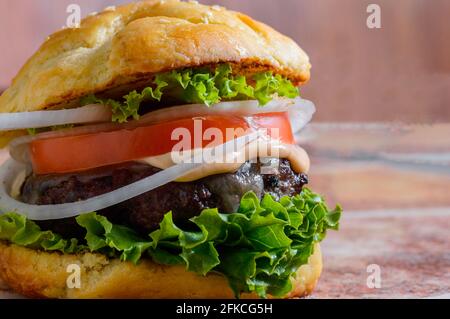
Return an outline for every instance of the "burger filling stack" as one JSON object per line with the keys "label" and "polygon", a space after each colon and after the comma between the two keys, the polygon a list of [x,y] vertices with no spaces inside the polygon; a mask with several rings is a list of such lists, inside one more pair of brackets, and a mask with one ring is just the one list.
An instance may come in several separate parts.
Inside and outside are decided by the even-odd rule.
{"label": "burger filling stack", "polygon": [[[10,156],[0,169],[0,277],[17,292],[32,297],[61,298],[195,298],[300,297],[310,294],[316,285],[322,269],[320,244],[329,229],[338,230],[341,208],[329,209],[321,196],[307,188],[310,162],[307,153],[296,142],[296,137],[316,112],[313,103],[300,97],[299,86],[309,80],[311,66],[307,55],[290,39],[245,15],[218,7],[170,0],[162,1],[150,0],[108,9],[83,20],[79,28],[65,29],[53,34],[27,62],[0,98],[1,145],[8,148]],[[79,272],[77,285],[70,285],[71,271]]]}

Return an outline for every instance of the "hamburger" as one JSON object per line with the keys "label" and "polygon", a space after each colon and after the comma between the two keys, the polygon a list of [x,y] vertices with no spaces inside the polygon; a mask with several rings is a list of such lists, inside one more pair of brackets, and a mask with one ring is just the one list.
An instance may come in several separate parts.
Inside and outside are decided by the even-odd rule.
{"label": "hamburger", "polygon": [[150,0],[109,8],[85,18],[78,28],[67,28],[52,34],[23,67],[0,99],[0,124],[2,147],[8,146],[10,157],[0,169],[0,277],[13,289],[24,296],[44,298],[289,298],[309,295],[316,285],[322,270],[320,244],[329,229],[338,230],[341,208],[329,209],[321,196],[307,188],[309,159],[306,153],[295,141],[295,136],[310,119],[315,109],[312,103],[299,97],[298,87],[309,80],[311,67],[308,56],[294,41],[246,15],[216,6],[207,6],[192,2]]}

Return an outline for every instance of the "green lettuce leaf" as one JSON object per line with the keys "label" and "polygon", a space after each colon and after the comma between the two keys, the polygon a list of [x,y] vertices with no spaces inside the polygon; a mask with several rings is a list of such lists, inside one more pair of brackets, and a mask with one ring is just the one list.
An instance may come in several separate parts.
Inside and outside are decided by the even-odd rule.
{"label": "green lettuce leaf", "polygon": [[[106,217],[93,213],[81,215],[76,218],[77,223],[86,230],[85,245],[81,245],[74,239],[66,240],[49,231],[43,231],[33,222],[20,215],[12,213],[0,216],[0,240],[6,240],[19,245],[39,249],[69,253],[85,250],[102,253],[136,263],[146,256],[161,264],[172,265],[184,265],[188,271],[203,275],[213,272],[222,273],[227,279],[237,298],[244,292],[253,292],[264,298],[268,294],[279,297],[286,295],[292,289],[291,280],[300,266],[308,262],[308,258],[313,254],[314,244],[324,239],[328,229],[338,230],[342,209],[338,206],[331,212],[321,197],[305,188],[299,195],[275,201],[270,195],[266,195],[260,200],[254,193],[250,192],[243,196],[238,211],[230,214],[222,214],[216,209],[205,209],[197,216],[191,219],[192,224],[189,230],[183,230],[174,223],[170,212],[165,215],[158,229],[143,237],[128,227],[111,223]],[[180,77],[181,82],[187,79]]]}
{"label": "green lettuce leaf", "polygon": [[[259,101],[260,105],[264,105],[271,101],[275,95],[291,98],[296,98],[299,94],[298,89],[287,79],[279,75],[275,75],[271,72],[260,73],[255,75],[250,79],[242,75],[233,75],[231,66],[227,64],[220,64],[213,70],[206,68],[194,68],[179,70],[157,74],[152,82],[140,92],[133,91],[124,96],[122,100],[105,99],[92,95],[84,97],[80,100],[81,105],[96,104],[102,104],[110,106],[113,114],[112,121],[117,122],[126,122],[129,118],[138,119],[141,104],[147,101],[160,101],[163,95],[169,100],[181,101],[185,103],[198,103],[210,106],[223,100],[242,99],[255,99]],[[249,79],[252,84],[248,83]]]}
{"label": "green lettuce leaf", "polygon": [[9,213],[0,215],[0,240],[4,240],[22,246],[35,249],[42,249],[48,251],[59,251],[63,253],[75,253],[86,249],[87,247],[83,245],[80,245],[76,239],[71,239],[67,240],[56,234],[50,231],[42,231],[38,225],[24,216],[14,213]]}
{"label": "green lettuce leaf", "polygon": [[49,127],[41,128],[28,128],[27,131],[28,135],[34,136],[35,134],[51,131],[57,131],[61,130],[70,129],[74,127],[76,125],[70,124],[65,124],[61,125],[57,125]]}

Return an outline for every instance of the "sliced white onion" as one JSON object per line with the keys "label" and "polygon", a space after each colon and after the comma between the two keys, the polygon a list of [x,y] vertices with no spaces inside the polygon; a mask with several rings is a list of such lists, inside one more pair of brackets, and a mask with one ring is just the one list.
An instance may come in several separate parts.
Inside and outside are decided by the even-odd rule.
{"label": "sliced white onion", "polygon": [[294,105],[297,99],[276,98],[262,107],[257,100],[228,101],[218,103],[210,107],[207,107],[203,104],[196,104],[177,106],[159,110],[144,115],[139,121],[143,121],[147,124],[153,122],[157,123],[163,120],[170,119],[184,118],[194,116],[221,115],[221,114],[232,115],[239,115],[243,116],[248,115],[269,113],[278,112],[284,112],[288,110],[290,106]]}
{"label": "sliced white onion", "polygon": [[293,134],[296,134],[302,130],[311,120],[316,111],[315,105],[310,101],[299,98],[294,100],[295,102],[288,110],[290,120]]}
{"label": "sliced white onion", "polygon": [[111,111],[110,107],[104,105],[94,104],[72,109],[56,110],[50,110],[30,112],[10,113],[0,113],[0,130],[12,130],[48,127],[59,125],[103,122],[111,120]]}
{"label": "sliced white onion", "polygon": [[298,133],[302,129],[310,122],[316,110],[315,105],[310,101],[298,97],[294,99],[279,98],[274,99],[264,106],[260,106],[258,101],[254,100],[222,102],[208,108],[203,105],[198,104],[173,107],[156,111],[145,115],[139,122],[147,124],[157,123],[167,119],[185,118],[193,116],[216,115],[238,115],[245,116],[257,114],[280,112],[288,112],[291,122],[292,129],[294,134]]}
{"label": "sliced white onion", "polygon": [[[50,205],[33,205],[24,203],[14,199],[11,195],[12,188],[17,177],[25,171],[29,170],[29,166],[10,159],[0,167],[0,214],[10,212],[16,212],[24,215],[33,220],[49,220],[73,217],[85,213],[100,210],[120,203],[143,194],[178,179],[203,164],[204,163],[189,163],[185,162],[161,171],[151,176],[108,193],[85,200],[73,203]],[[249,143],[259,138],[260,133],[255,132],[215,147],[211,152],[221,154],[220,150],[234,151],[233,145],[239,145]]]}
{"label": "sliced white onion", "polygon": [[[294,99],[278,98],[271,101],[261,108],[258,101],[254,100],[221,102],[211,107],[207,107],[203,104],[196,104],[176,106],[166,108],[151,112],[143,116],[138,120],[121,124],[113,123],[105,123],[95,126],[80,127],[70,130],[69,134],[76,134],[106,130],[112,130],[120,128],[131,128],[143,125],[148,125],[166,120],[184,118],[194,116],[227,114],[238,115],[247,115],[290,111],[293,109],[302,109],[303,113],[310,114],[312,102],[298,98]],[[7,130],[48,127],[57,125],[89,123],[109,122],[111,118],[111,112],[109,107],[104,105],[96,104],[73,109],[50,111],[52,110],[45,111],[14,113],[0,113],[0,130]],[[41,136],[46,138],[51,137],[60,136],[61,132],[46,132]],[[69,132],[63,132],[64,135]]]}

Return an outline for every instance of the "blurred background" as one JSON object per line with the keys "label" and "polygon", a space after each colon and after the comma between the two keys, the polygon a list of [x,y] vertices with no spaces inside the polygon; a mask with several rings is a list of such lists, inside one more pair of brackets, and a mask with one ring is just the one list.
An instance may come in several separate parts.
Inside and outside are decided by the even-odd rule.
{"label": "blurred background", "polygon": [[[272,26],[295,40],[310,56],[313,64],[312,79],[302,90],[303,97],[314,101],[318,109],[313,123],[297,137],[311,156],[310,186],[328,199],[330,204],[341,203],[345,210],[340,232],[331,232],[323,247],[326,269],[314,297],[379,298],[432,297],[437,295],[450,298],[450,259],[448,231],[450,227],[450,58],[450,0],[200,0],[205,4],[219,4],[245,13]],[[128,1],[109,0],[0,0],[0,88],[6,88],[23,63],[51,33],[65,25],[68,14],[65,10],[70,3],[80,4],[83,15]],[[370,264],[382,265],[383,288],[370,290],[366,284],[366,267]],[[381,7],[381,29],[369,29],[366,24],[367,8],[373,2]]]}
{"label": "blurred background", "polygon": [[[241,11],[272,26],[296,40],[310,56],[313,64],[312,80],[303,88],[303,96],[314,101],[318,105],[317,121],[374,121],[399,120],[409,122],[441,122],[450,120],[450,0],[317,0],[201,0],[206,4],[217,4]],[[93,11],[99,11],[108,6],[125,2],[114,0],[0,0],[0,87],[6,87],[24,62],[39,46],[49,34],[65,25],[68,14],[65,10],[70,3],[80,4],[83,17]],[[380,4],[382,12],[382,29],[368,29],[366,25],[367,14],[366,9],[370,3]]]}

